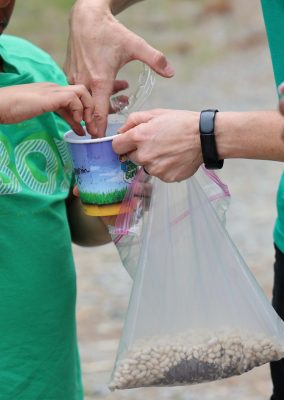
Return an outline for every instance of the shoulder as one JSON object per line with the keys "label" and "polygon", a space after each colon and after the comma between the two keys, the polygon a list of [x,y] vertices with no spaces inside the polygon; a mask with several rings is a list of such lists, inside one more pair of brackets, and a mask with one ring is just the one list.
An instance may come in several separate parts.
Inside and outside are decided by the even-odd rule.
{"label": "shoulder", "polygon": [[25,39],[14,36],[8,35],[3,35],[0,39],[1,44],[9,55],[18,58],[31,59],[34,61],[45,63],[56,64],[53,60],[50,55],[35,45]]}
{"label": "shoulder", "polygon": [[2,47],[4,47],[5,51],[9,58],[13,60],[13,63],[24,66],[22,68],[28,67],[27,68],[31,67],[35,70],[42,73],[46,78],[53,77],[52,81],[59,81],[63,84],[66,84],[66,78],[64,73],[49,54],[27,40],[19,37],[8,35],[2,35],[0,39],[0,43]]}

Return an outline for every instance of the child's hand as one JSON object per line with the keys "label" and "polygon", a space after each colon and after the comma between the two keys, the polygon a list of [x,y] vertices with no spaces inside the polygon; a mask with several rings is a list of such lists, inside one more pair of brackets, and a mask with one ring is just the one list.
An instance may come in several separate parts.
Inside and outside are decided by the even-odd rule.
{"label": "child's hand", "polygon": [[52,83],[46,82],[44,83],[34,83],[0,88],[0,124],[14,124],[34,117],[47,112],[57,112],[72,128],[78,135],[83,135],[84,131],[80,123],[84,119],[87,129],[94,130],[94,121],[93,117],[94,111],[94,107],[92,97],[84,85],[78,85],[62,86]]}

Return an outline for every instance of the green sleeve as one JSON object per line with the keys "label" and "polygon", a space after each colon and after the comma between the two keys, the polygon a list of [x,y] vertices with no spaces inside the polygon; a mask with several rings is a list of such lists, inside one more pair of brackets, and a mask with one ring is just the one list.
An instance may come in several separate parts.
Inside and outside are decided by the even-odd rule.
{"label": "green sleeve", "polygon": [[284,0],[261,0],[264,18],[271,55],[273,66],[275,78],[277,86],[284,81]]}

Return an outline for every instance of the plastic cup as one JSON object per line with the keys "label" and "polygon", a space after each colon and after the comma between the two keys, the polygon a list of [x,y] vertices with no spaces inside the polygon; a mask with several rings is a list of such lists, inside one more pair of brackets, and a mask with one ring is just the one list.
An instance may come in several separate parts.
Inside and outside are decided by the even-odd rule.
{"label": "plastic cup", "polygon": [[121,124],[115,123],[109,123],[106,137],[94,139],[88,134],[84,136],[79,136],[72,131],[68,131],[64,136],[64,140],[68,143],[71,153],[76,182],[85,214],[92,216],[107,216],[116,215],[121,212],[121,203],[126,193],[129,186],[136,174],[138,167],[124,157],[120,157],[112,150],[112,140]]}

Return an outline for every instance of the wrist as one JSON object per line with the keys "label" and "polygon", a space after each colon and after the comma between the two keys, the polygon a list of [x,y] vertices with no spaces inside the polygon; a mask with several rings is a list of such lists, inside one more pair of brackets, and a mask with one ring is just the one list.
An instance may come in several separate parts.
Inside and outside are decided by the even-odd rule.
{"label": "wrist", "polygon": [[75,36],[80,37],[80,39],[84,44],[84,41],[89,42],[91,37],[97,40],[98,39],[93,37],[93,26],[100,30],[106,26],[110,23],[116,21],[114,16],[112,15],[110,6],[111,0],[106,1],[102,0],[97,1],[95,0],[77,0],[72,9],[69,15],[69,29],[71,33]]}
{"label": "wrist", "polygon": [[71,11],[69,21],[73,21],[74,18],[80,24],[84,24],[86,19],[88,19],[90,15],[100,19],[102,15],[106,15],[111,14],[111,10],[112,0],[77,0],[74,4]]}
{"label": "wrist", "polygon": [[202,152],[201,147],[199,127],[200,113],[200,112],[185,111],[187,112],[185,120],[186,122],[186,126],[185,133],[186,131],[185,144],[185,148],[187,148],[187,151],[192,152],[192,150],[195,155],[196,160],[200,160],[199,161],[200,166],[203,162]]}

